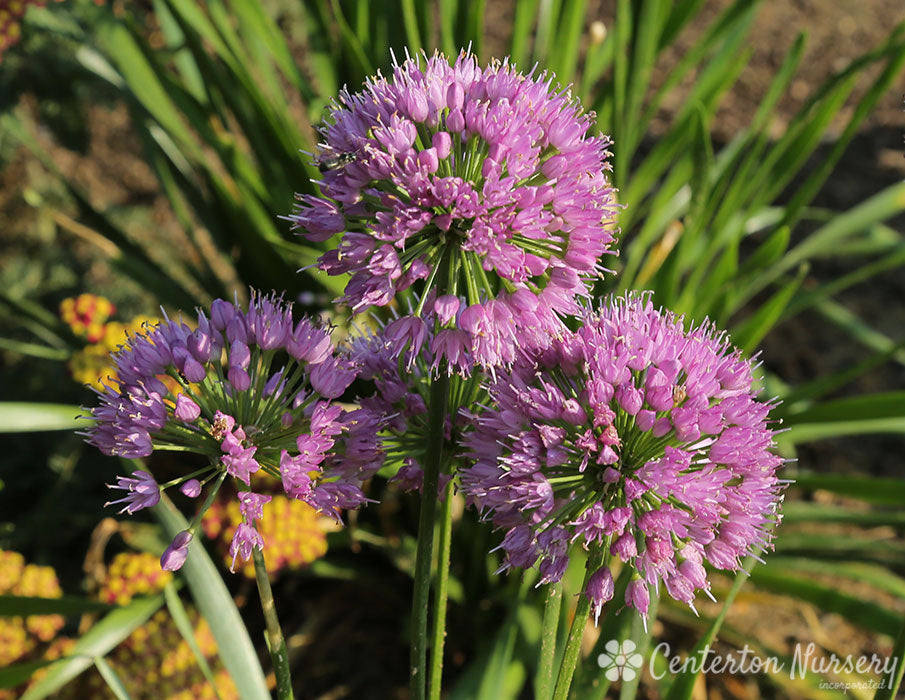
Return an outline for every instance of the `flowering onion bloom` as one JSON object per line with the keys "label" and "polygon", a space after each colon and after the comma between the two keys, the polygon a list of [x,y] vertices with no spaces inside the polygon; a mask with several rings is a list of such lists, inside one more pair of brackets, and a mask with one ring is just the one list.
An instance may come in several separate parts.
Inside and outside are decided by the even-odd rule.
{"label": "flowering onion bloom", "polygon": [[351,274],[342,299],[355,314],[373,306],[386,306],[401,292],[422,279],[421,298],[444,305],[438,311],[444,326],[455,331],[442,340],[441,357],[456,357],[466,345],[481,366],[513,362],[517,347],[529,341],[542,346],[563,329],[559,316],[578,313],[577,297],[587,296],[586,281],[602,274],[601,257],[612,251],[616,194],[606,175],[609,140],[590,133],[594,120],[567,91],[554,86],[552,76],[519,73],[507,61],[480,68],[474,56],[463,51],[452,66],[443,55],[408,60],[394,68],[391,80],[378,75],[359,93],[341,92],[320,132],[325,140],[320,145],[321,197],[301,196],[290,219],[300,233],[316,243],[342,233],[340,244],[320,258],[317,266],[331,275]]}
{"label": "flowering onion bloom", "polygon": [[[394,320],[376,332],[368,332],[351,339],[349,355],[358,369],[359,379],[374,383],[374,392],[360,399],[360,403],[381,425],[380,437],[386,460],[386,469],[381,475],[392,475],[390,481],[405,491],[421,490],[423,481],[422,467],[429,441],[428,404],[433,372],[436,368],[436,354],[432,351],[437,335],[430,331],[434,326],[433,314],[428,313],[424,318],[404,317]],[[444,455],[452,457],[468,422],[459,407],[470,407],[477,401],[487,400],[479,374],[469,372],[474,360],[466,351],[459,360],[462,371],[450,379],[449,403],[446,410]],[[442,494],[452,477],[441,472],[439,487]],[[421,330],[414,333],[402,332],[412,324],[419,324]]]}
{"label": "flowering onion bloom", "polygon": [[[782,488],[775,472],[783,460],[770,452],[774,436],[766,418],[773,405],[755,401],[751,364],[708,324],[685,332],[681,318],[654,309],[648,295],[617,298],[598,312],[586,312],[580,331],[559,340],[532,361],[527,359],[499,375],[489,390],[494,403],[478,417],[464,442],[471,465],[459,473],[468,501],[489,514],[497,527],[506,531],[500,548],[506,553],[503,568],[539,566],[542,583],[560,580],[568,562],[568,548],[576,540],[593,554],[618,557],[635,572],[624,602],[646,615],[651,587],[663,585],[672,597],[693,606],[696,588],[710,594],[703,564],[706,559],[717,569],[738,570],[742,556],[769,548]],[[615,588],[606,564],[591,575],[585,590],[596,618]]]}
{"label": "flowering onion bloom", "polygon": [[[357,375],[349,360],[335,351],[328,332],[307,320],[294,321],[290,304],[254,293],[247,312],[227,301],[215,300],[208,315],[199,310],[194,330],[183,322],[167,320],[131,338],[113,357],[117,382],[98,393],[101,404],[90,411],[96,423],[87,433],[89,442],[106,454],[130,458],[149,457],[155,449],[193,452],[205,456],[211,465],[165,484],[180,487],[184,495],[197,498],[208,481],[219,485],[227,475],[249,487],[251,475],[260,471],[280,480],[285,493],[338,520],[340,509],[357,508],[367,500],[360,486],[381,466],[382,456],[376,438],[378,422],[367,410],[348,410],[331,401],[341,396]],[[269,498],[245,490],[239,495],[244,522],[235,535],[232,553],[246,560],[254,547],[264,547],[254,522],[261,517],[261,504]],[[158,503],[160,488],[149,472],[137,471],[131,478],[121,477],[110,487],[127,492],[119,501],[129,513]],[[183,564],[194,525],[173,541],[161,561],[172,571]]]}

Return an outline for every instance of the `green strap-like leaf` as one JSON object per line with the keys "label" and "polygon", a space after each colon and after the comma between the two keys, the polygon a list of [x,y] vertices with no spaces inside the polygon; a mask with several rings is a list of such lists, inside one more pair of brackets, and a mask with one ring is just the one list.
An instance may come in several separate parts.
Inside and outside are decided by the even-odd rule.
{"label": "green strap-like leaf", "polygon": [[103,657],[113,649],[153,615],[163,605],[163,595],[135,599],[127,606],[114,610],[93,626],[78,639],[69,656],[54,664],[42,678],[25,693],[21,700],[40,700],[54,693],[93,664],[95,657]]}
{"label": "green strap-like leaf", "polygon": [[49,665],[57,660],[50,660],[42,659],[39,660],[10,665],[0,668],[0,688],[7,689],[15,688],[26,683],[36,671]]}
{"label": "green strap-like leaf", "polygon": [[206,658],[202,652],[195,637],[195,633],[187,612],[180,598],[175,586],[172,582],[168,582],[164,590],[166,603],[172,619],[194,656],[199,668],[211,686],[218,700],[220,696],[214,676]]}
{"label": "green strap-like leaf", "polygon": [[109,663],[101,657],[95,657],[94,664],[110,690],[118,700],[131,700],[131,696],[120,677]]}
{"label": "green strap-like leaf", "polygon": [[823,490],[880,505],[901,506],[905,501],[905,481],[898,479],[869,477],[852,475],[833,475],[805,472],[794,475],[795,486],[809,491]]}
{"label": "green strap-like leaf", "polygon": [[84,414],[84,410],[78,406],[62,404],[18,402],[0,402],[0,433],[12,433],[41,431],[74,430],[87,427],[89,422],[76,420]]}
{"label": "green strap-like leaf", "polygon": [[108,612],[113,607],[99,601],[71,596],[52,598],[6,595],[0,595],[0,617],[40,615],[75,615],[90,612]]}
{"label": "green strap-like leaf", "polygon": [[751,581],[760,588],[796,597],[827,612],[837,613],[860,627],[876,632],[893,636],[897,633],[903,621],[902,617],[875,603],[863,600],[862,596],[842,592],[837,586],[818,583],[812,579],[793,576],[776,568],[760,567],[751,574]]}

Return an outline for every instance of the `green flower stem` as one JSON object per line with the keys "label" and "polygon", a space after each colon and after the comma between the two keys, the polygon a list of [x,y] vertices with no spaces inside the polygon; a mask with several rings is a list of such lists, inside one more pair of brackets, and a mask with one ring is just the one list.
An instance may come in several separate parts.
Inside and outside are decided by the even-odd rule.
{"label": "green flower stem", "polygon": [[440,520],[435,587],[431,662],[429,684],[429,700],[439,700],[442,686],[443,651],[446,632],[446,613],[448,598],[448,586],[451,546],[453,486],[451,481],[446,487]]}
{"label": "green flower stem", "polygon": [[[201,507],[193,519],[186,531],[193,534],[195,533],[205,512],[210,508],[219,490],[227,476],[227,472],[224,467],[218,476],[214,485],[209,491]],[[211,467],[216,468],[220,465],[216,462],[212,462]]]}
{"label": "green flower stem", "polygon": [[430,394],[430,411],[428,421],[428,442],[425,461],[418,537],[416,554],[412,616],[413,624],[411,650],[411,700],[424,700],[427,676],[427,648],[428,628],[427,624],[433,542],[436,519],[440,467],[443,459],[444,426],[447,414],[450,379],[447,373],[442,370],[432,383]]}
{"label": "green flower stem", "polygon": [[553,689],[553,669],[555,657],[556,642],[559,625],[563,589],[562,582],[558,581],[547,587],[542,627],[540,655],[538,665],[536,691],[536,700],[549,700]]}
{"label": "green flower stem", "polygon": [[[410,668],[410,687],[412,700],[424,700],[426,696],[427,668],[428,616],[434,535],[436,523],[439,477],[444,458],[443,454],[445,425],[449,408],[450,376],[442,366],[431,386],[429,399],[428,440],[423,468],[423,483],[414,575],[414,588],[412,604],[412,622]],[[436,286],[437,296],[445,295],[449,289],[453,246],[449,243],[442,252],[437,268],[439,272]],[[437,608],[436,613],[444,619],[435,623],[445,628],[445,600],[443,605]],[[442,647],[434,651],[442,656]]]}
{"label": "green flower stem", "polygon": [[564,652],[552,700],[566,700],[580,654],[581,643],[584,631],[590,612],[590,602],[584,591],[591,577],[603,563],[604,553],[601,548],[597,548],[587,561],[586,572],[579,596],[578,603]]}
{"label": "green flower stem", "polygon": [[268,575],[266,569],[262,550],[253,546],[253,557],[256,580],[266,625],[267,641],[274,668],[278,700],[293,700],[293,694],[289,664],[288,652],[283,634],[277,617],[275,605]]}

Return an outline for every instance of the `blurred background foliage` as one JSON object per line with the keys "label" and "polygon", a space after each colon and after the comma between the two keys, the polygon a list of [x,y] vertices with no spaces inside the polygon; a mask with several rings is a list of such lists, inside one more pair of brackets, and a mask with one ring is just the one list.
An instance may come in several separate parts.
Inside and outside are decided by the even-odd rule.
{"label": "blurred background foliage", "polygon": [[[342,85],[355,91],[365,78],[420,50],[454,53],[467,45],[485,61],[506,56],[521,69],[549,70],[596,114],[599,129],[614,138],[612,179],[620,192],[620,255],[609,262],[614,272],[596,291],[652,288],[657,302],[699,320],[709,315],[748,353],[762,348],[765,395],[783,400],[776,414],[791,429],[780,437],[792,480],[775,552],[743,588],[717,577],[716,600],[736,603],[724,621],[720,605],[702,604],[700,618],[665,600],[647,633],[630,615],[607,614],[597,644],[630,634],[643,646],[653,637],[690,650],[703,633],[729,648],[749,643],[764,655],[790,656],[793,643],[816,641],[824,653],[890,653],[905,613],[902,453],[905,409],[901,266],[905,259],[901,87],[905,49],[901,9],[880,0],[826,20],[821,3],[797,13],[789,3],[701,0],[463,2],[459,0],[154,0],[110,3],[75,0],[28,10],[19,44],[0,57],[0,378],[4,421],[0,545],[56,567],[66,593],[88,593],[82,553],[97,539],[104,488],[121,465],[88,452],[72,433],[39,431],[71,426],[69,406],[92,401],[73,376],[72,361],[99,344],[67,322],[60,302],[88,290],[113,300],[121,324],[141,314],[175,313],[220,296],[246,295],[249,286],[283,291],[307,312],[343,316],[331,303],[345,282],[306,269],[321,251],[291,234],[285,220],[296,193],[316,192],[317,123]],[[405,687],[406,621],[417,507],[413,500],[373,484],[382,504],[353,517],[347,530],[326,534],[328,554],[298,573],[282,575],[276,587],[305,696],[361,697],[367,688],[386,698]],[[530,697],[542,595],[526,580],[494,577],[496,537],[467,512],[457,515],[447,666],[452,698]],[[839,697],[813,677],[699,678],[641,682],[642,697],[700,697],[705,685],[725,697]],[[165,604],[152,597],[110,612],[117,634],[93,650],[102,657]],[[110,547],[157,551],[170,513],[147,531],[118,530]],[[609,685],[594,664],[597,648],[583,665],[574,697],[605,697]],[[250,647],[223,647],[234,628],[212,625],[226,670],[241,668]],[[199,573],[186,584],[204,617],[204,582]],[[241,607],[250,589],[236,577],[227,580]],[[251,606],[242,612],[255,640],[261,625]],[[96,669],[111,688],[117,674],[102,663]],[[154,462],[155,475],[174,469],[167,456]]]}

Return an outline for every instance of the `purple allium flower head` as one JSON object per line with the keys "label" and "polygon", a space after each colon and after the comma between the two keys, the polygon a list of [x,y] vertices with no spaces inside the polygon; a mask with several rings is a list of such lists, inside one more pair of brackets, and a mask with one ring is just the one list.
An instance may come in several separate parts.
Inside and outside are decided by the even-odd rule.
{"label": "purple allium flower head", "polygon": [[[587,296],[586,282],[603,274],[602,256],[612,252],[616,199],[607,176],[609,139],[593,134],[594,116],[583,112],[579,103],[546,74],[521,74],[506,61],[481,68],[473,55],[463,51],[452,64],[442,55],[414,57],[395,67],[390,79],[377,75],[358,93],[341,92],[322,128],[319,159],[322,197],[299,196],[295,212],[289,218],[298,232],[315,242],[343,233],[337,247],[322,256],[317,266],[331,275],[351,274],[343,299],[356,314],[372,306],[387,306],[399,293],[417,281],[422,299],[437,290],[438,315],[450,329],[456,325],[448,296],[460,297],[463,328],[476,361],[484,366],[511,362],[517,345],[544,344],[563,329],[559,315],[578,312],[577,297]],[[451,269],[448,281],[437,268]]]}
{"label": "purple allium flower head", "polygon": [[[777,520],[782,487],[775,473],[783,460],[771,452],[774,437],[767,418],[772,405],[755,401],[751,363],[732,348],[726,337],[707,324],[685,331],[682,319],[654,308],[648,295],[617,298],[597,312],[586,312],[581,329],[530,358],[522,358],[508,371],[500,371],[489,389],[492,406],[476,417],[464,440],[470,465],[460,472],[461,486],[469,502],[485,512],[505,534],[501,548],[506,553],[503,567],[539,565],[544,572],[563,557],[562,538],[622,559],[639,576],[626,593],[626,603],[644,613],[649,601],[648,586],[658,587],[661,581],[671,596],[692,606],[696,589],[710,590],[702,564],[706,560],[719,569],[738,570],[741,557],[771,548],[771,528]],[[586,591],[596,613],[611,591],[604,574],[594,573]]]}
{"label": "purple allium flower head", "polygon": [[[383,458],[377,438],[378,420],[365,410],[344,408],[330,401],[341,396],[357,375],[349,358],[336,352],[327,331],[307,319],[293,320],[292,307],[278,298],[254,294],[247,310],[219,299],[211,306],[210,317],[199,311],[195,331],[187,324],[170,319],[134,337],[114,356],[118,385],[100,392],[100,404],[90,412],[95,424],[88,432],[88,441],[110,456],[147,457],[158,447],[218,456],[203,478],[172,482],[193,498],[200,495],[201,485],[216,476],[230,476],[249,485],[252,477],[260,472],[283,482],[287,493],[340,520],[338,509],[356,508],[367,501],[361,485],[379,469]],[[158,503],[160,489],[149,473],[137,471],[132,478],[120,477],[114,487],[127,491],[124,511],[131,512]],[[258,515],[261,496],[242,496],[243,513],[251,524]],[[255,538],[248,533],[238,537],[237,552],[244,555]]]}

